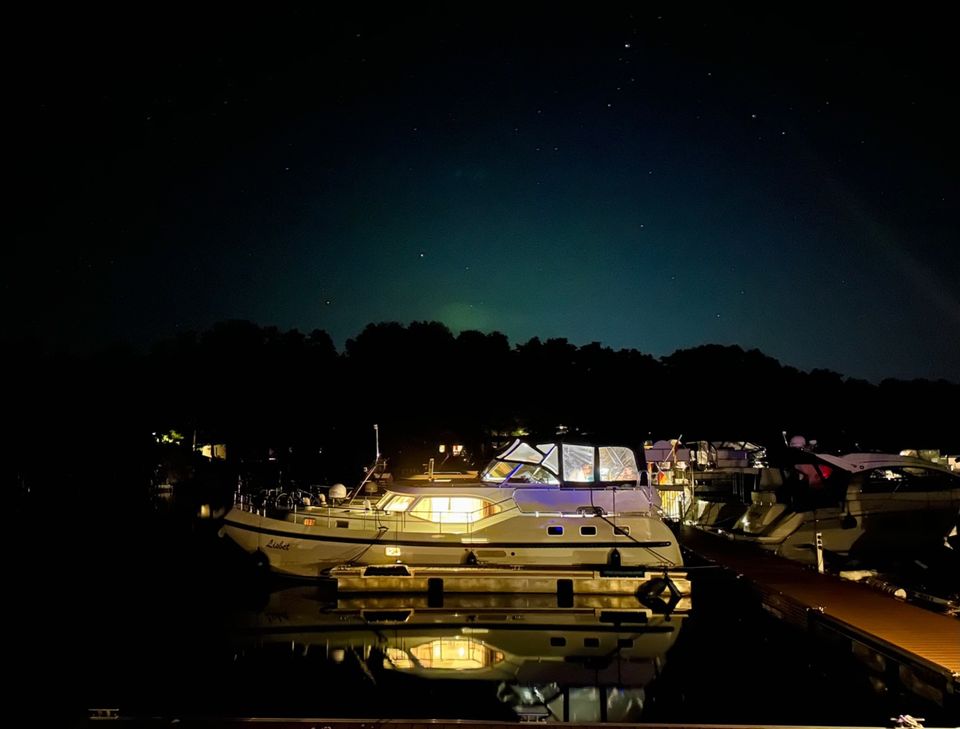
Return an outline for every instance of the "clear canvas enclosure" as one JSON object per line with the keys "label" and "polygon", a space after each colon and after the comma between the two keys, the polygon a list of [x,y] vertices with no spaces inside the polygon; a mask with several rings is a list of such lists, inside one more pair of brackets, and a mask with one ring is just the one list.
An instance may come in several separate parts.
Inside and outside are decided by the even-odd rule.
{"label": "clear canvas enclosure", "polygon": [[506,448],[484,469],[481,476],[484,481],[506,483],[527,483],[547,485],[609,483],[637,482],[640,473],[634,453],[630,448],[609,446],[598,447],[563,443],[541,443],[534,446],[517,439]]}

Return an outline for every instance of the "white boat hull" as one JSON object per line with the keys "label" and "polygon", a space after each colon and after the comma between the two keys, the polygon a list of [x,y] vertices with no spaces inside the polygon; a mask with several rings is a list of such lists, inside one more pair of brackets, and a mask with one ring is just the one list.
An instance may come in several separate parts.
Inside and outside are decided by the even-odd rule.
{"label": "white boat hull", "polygon": [[[444,525],[427,525],[427,529],[404,528],[404,520],[381,512],[371,512],[366,518],[337,518],[336,510],[324,508],[309,513],[289,514],[282,519],[235,507],[224,518],[223,533],[251,554],[264,555],[272,571],[289,576],[316,577],[339,565],[381,565],[401,563],[416,565],[456,565],[474,562],[497,565],[568,566],[618,564],[627,567],[669,567],[682,565],[682,558],[674,535],[658,516],[632,515],[603,518],[574,515],[567,516],[524,514],[505,519],[490,518],[490,524],[459,533],[443,532]],[[615,534],[614,523],[622,533]]]}

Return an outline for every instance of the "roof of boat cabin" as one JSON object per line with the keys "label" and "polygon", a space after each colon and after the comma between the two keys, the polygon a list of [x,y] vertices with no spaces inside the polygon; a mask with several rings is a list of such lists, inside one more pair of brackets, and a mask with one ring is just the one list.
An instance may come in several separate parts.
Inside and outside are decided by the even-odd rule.
{"label": "roof of boat cabin", "polygon": [[454,481],[444,481],[439,479],[433,482],[425,481],[407,482],[401,481],[392,483],[383,487],[385,493],[409,495],[423,495],[482,496],[493,497],[499,494],[506,495],[517,489],[525,489],[550,491],[595,489],[600,490],[610,487],[618,486],[622,488],[639,489],[635,481],[577,483],[555,484],[521,483],[513,482],[502,485],[495,483],[478,481],[474,482]]}
{"label": "roof of boat cabin", "polygon": [[816,457],[844,470],[854,473],[874,468],[893,467],[918,467],[941,471],[945,473],[954,473],[946,467],[933,462],[915,457],[881,453],[852,453],[841,456],[816,453]]}

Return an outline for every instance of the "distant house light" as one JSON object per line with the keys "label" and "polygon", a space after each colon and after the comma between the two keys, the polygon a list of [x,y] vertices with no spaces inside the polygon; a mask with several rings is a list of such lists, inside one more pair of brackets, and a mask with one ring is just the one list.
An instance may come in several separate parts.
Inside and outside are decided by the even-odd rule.
{"label": "distant house light", "polygon": [[463,449],[463,447],[464,446],[456,444],[452,446],[452,453],[454,456],[458,456],[462,453]]}
{"label": "distant house light", "polygon": [[441,454],[446,452],[446,445],[444,444],[440,444],[438,449]]}
{"label": "distant house light", "polygon": [[201,455],[211,460],[215,459],[222,460],[226,460],[226,444],[202,444],[197,449],[201,454]]}

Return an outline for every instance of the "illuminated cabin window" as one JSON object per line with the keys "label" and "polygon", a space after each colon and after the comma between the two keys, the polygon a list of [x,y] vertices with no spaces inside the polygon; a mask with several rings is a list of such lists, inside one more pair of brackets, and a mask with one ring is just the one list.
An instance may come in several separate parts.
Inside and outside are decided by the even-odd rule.
{"label": "illuminated cabin window", "polygon": [[386,503],[383,508],[384,511],[393,512],[402,512],[406,511],[414,500],[414,496],[400,495],[393,495]]}
{"label": "illuminated cabin window", "polygon": [[410,513],[420,518],[437,523],[443,523],[464,524],[471,523],[500,512],[502,507],[479,497],[441,496],[443,497],[424,497],[419,500]]}
{"label": "illuminated cabin window", "polygon": [[387,647],[384,662],[384,668],[410,669],[414,668],[414,664],[405,651],[394,647]]}
{"label": "illuminated cabin window", "polygon": [[431,669],[462,670],[474,670],[489,667],[504,660],[504,654],[472,638],[459,637],[437,639],[411,648],[409,652],[411,656],[422,668]]}

